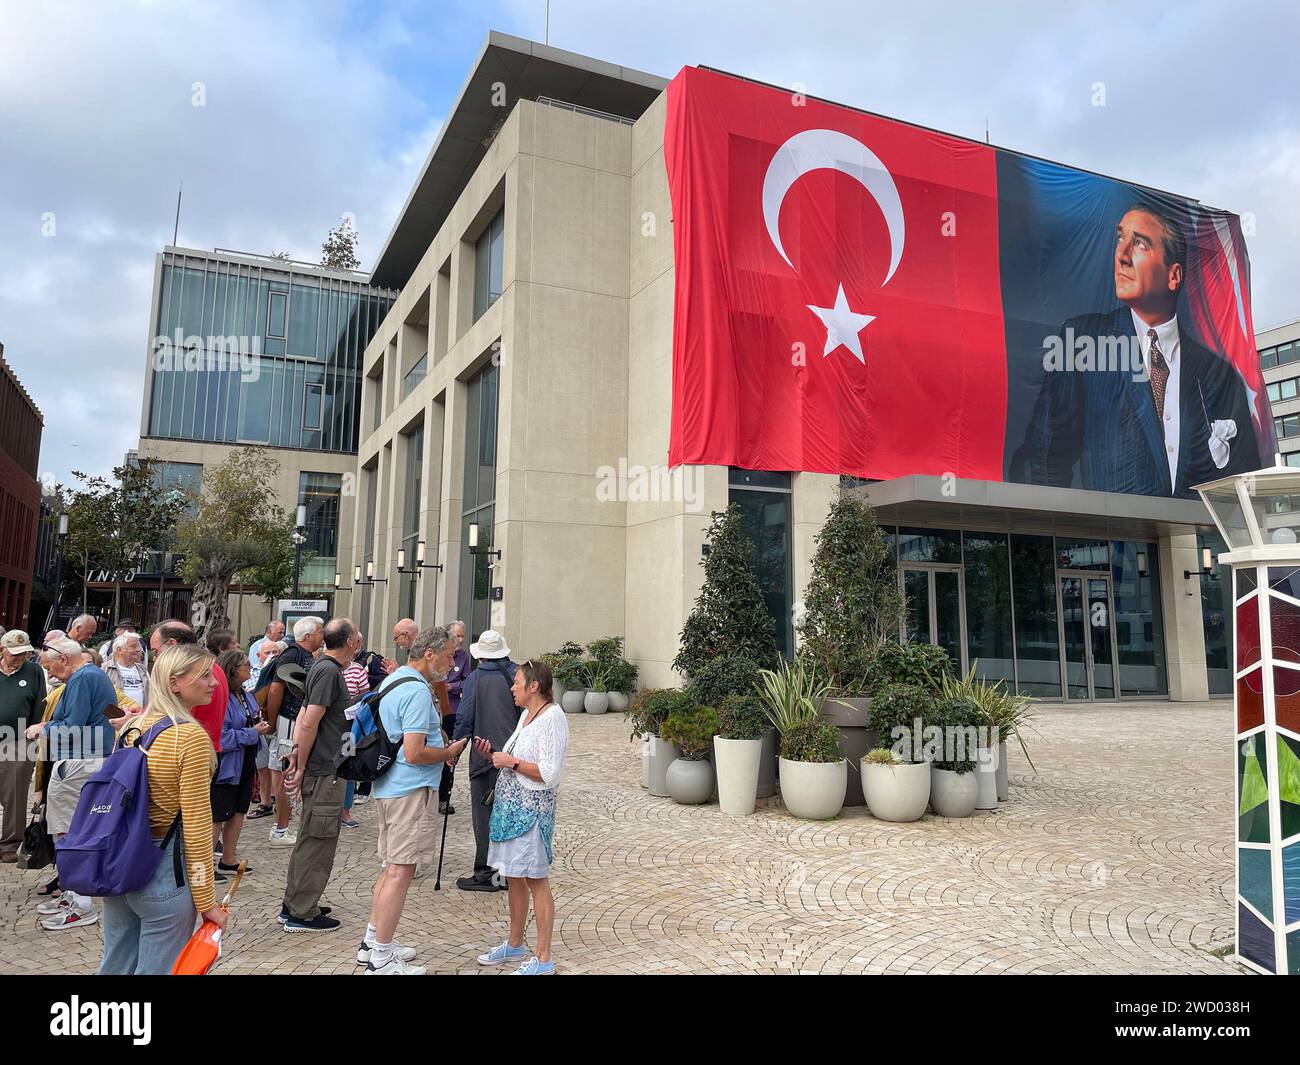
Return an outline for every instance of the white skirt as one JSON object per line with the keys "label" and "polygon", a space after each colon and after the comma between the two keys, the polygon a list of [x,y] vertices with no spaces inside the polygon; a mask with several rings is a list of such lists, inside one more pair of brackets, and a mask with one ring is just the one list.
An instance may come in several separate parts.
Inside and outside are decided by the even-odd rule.
{"label": "white skirt", "polygon": [[505,877],[522,877],[540,880],[549,876],[550,865],[547,859],[545,844],[542,839],[539,825],[535,824],[529,832],[510,840],[499,842],[493,841],[489,843],[488,864]]}

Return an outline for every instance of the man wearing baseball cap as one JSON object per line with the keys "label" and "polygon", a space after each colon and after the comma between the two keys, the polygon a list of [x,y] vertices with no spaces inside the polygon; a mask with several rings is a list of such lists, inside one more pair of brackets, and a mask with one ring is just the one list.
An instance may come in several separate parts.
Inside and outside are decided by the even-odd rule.
{"label": "man wearing baseball cap", "polygon": [[0,863],[14,863],[26,822],[26,800],[35,762],[25,757],[26,745],[23,741],[23,733],[28,726],[41,720],[46,692],[45,676],[37,661],[27,633],[17,629],[7,631],[0,640],[0,728],[5,736],[13,738],[14,749],[9,757],[0,757],[0,805],[3,811],[0,827]]}

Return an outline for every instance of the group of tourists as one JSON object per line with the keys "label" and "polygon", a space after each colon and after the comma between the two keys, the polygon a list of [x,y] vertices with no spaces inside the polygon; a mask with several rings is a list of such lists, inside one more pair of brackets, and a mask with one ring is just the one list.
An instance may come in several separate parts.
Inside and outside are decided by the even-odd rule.
{"label": "group of tourists", "polygon": [[[550,974],[554,904],[549,885],[557,794],[567,750],[568,726],[553,698],[552,673],[542,661],[514,662],[503,634],[487,629],[466,651],[464,623],[423,628],[404,618],[392,630],[400,662],[366,649],[364,636],[350,618],[301,617],[289,631],[277,620],[245,652],[230,629],[211,629],[201,644],[188,624],[169,620],[152,628],[147,649],[133,623],[124,619],[98,651],[89,647],[98,623],[85,615],[63,631],[48,632],[38,651],[22,631],[0,637],[0,724],[23,729],[38,756],[0,762],[1,862],[19,862],[28,810],[70,854],[78,845],[76,817],[83,788],[110,775],[119,753],[136,745],[146,753],[149,826],[157,867],[145,887],[103,897],[102,916],[91,898],[53,880],[41,888],[40,927],[55,932],[103,921],[105,944],[100,973],[168,973],[202,918],[224,929],[229,915],[218,903],[219,885],[240,870],[253,874],[239,848],[246,821],[272,817],[269,843],[291,849],[278,920],[286,933],[336,931],[343,924],[321,900],[331,877],[342,828],[361,828],[352,809],[370,803],[374,809],[379,865],[367,924],[355,957],[367,975],[421,975],[416,949],[396,942],[396,933],[417,868],[440,862],[438,836],[452,814],[453,769],[467,751],[475,869],[455,882],[462,891],[508,891],[509,931],[505,940],[477,958],[483,966],[517,962],[516,975]],[[378,770],[356,772],[354,755],[382,739],[391,755]],[[537,928],[534,952],[524,944],[530,901]]]}

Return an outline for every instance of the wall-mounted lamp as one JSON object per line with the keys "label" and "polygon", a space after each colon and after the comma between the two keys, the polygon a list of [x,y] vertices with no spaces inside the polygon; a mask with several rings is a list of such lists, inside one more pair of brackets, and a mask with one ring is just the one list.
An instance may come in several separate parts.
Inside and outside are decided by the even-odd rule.
{"label": "wall-mounted lamp", "polygon": [[414,565],[408,569],[405,564],[405,549],[399,549],[397,559],[399,573],[421,576],[423,569],[432,569],[440,571],[444,569],[443,564],[431,563],[426,563],[425,558],[426,541],[418,540],[416,547]]}
{"label": "wall-mounted lamp", "polygon": [[1147,553],[1141,549],[1136,552],[1137,571],[1140,577],[1145,577],[1148,573],[1148,564]]}
{"label": "wall-mounted lamp", "polygon": [[468,528],[468,550],[471,555],[484,555],[490,557],[495,556],[499,561],[502,557],[502,551],[479,547],[479,527],[477,523],[471,523]]}
{"label": "wall-mounted lamp", "polygon": [[1216,572],[1216,567],[1212,552],[1209,547],[1203,547],[1201,554],[1201,569],[1197,571],[1185,570],[1184,575],[1186,580],[1203,575],[1214,575]]}
{"label": "wall-mounted lamp", "polygon": [[387,578],[376,578],[374,575],[374,564],[373,560],[368,560],[365,564],[365,576],[364,581],[361,577],[361,567],[358,565],[355,569],[355,584],[358,586],[371,586],[381,583],[387,583]]}

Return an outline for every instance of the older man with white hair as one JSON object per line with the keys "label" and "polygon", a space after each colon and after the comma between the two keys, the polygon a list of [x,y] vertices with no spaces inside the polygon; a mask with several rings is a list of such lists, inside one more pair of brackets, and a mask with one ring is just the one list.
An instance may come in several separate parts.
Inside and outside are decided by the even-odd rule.
{"label": "older man with white hair", "polygon": [[83,648],[88,646],[88,642],[95,634],[98,628],[97,620],[89,614],[83,614],[75,618],[67,631],[67,637],[80,644]]}
{"label": "older man with white hair", "polygon": [[264,706],[266,718],[274,730],[268,735],[271,788],[276,807],[275,824],[269,832],[269,843],[278,846],[294,846],[298,836],[288,831],[292,810],[284,785],[285,763],[293,746],[295,721],[302,706],[306,676],[323,641],[323,620],[316,616],[307,616],[296,621],[293,627],[294,642],[263,666],[257,691],[265,690],[265,698],[258,701]]}

